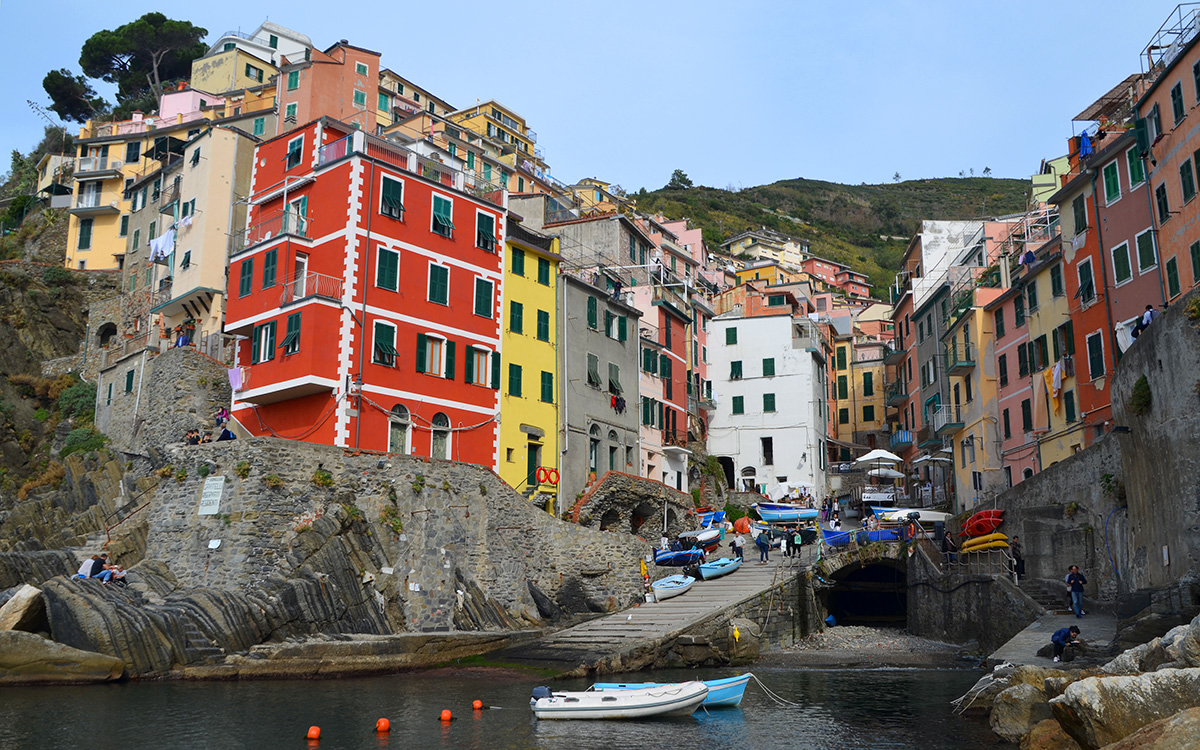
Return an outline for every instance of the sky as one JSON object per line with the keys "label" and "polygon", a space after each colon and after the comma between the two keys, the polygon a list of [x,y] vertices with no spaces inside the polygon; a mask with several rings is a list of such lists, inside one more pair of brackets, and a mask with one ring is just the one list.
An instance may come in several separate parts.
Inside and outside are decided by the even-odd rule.
{"label": "sky", "polygon": [[[321,50],[341,39],[382,53],[381,63],[461,109],[494,98],[527,119],[555,176],[569,184],[588,176],[614,182],[629,190],[661,188],[679,168],[699,186],[746,187],[799,177],[851,184],[946,176],[989,168],[996,177],[1026,178],[1037,171],[1042,160],[1066,153],[1066,139],[1082,128],[1071,119],[1127,75],[1140,71],[1140,53],[1177,5],[1159,0],[1077,2],[1008,0],[998,3],[928,0],[812,2],[623,0],[596,3],[463,0],[435,5],[360,0],[341,13],[326,3],[261,3],[252,10],[242,1],[208,0],[166,13],[208,29],[211,44],[226,30],[252,31],[265,19],[307,34]],[[25,101],[50,104],[40,84],[47,70],[65,67],[78,74],[78,50],[89,36],[163,7],[161,2],[61,2],[51,11],[33,0],[0,0],[0,46],[8,60],[0,68],[0,149],[27,151],[36,144],[46,123]]]}

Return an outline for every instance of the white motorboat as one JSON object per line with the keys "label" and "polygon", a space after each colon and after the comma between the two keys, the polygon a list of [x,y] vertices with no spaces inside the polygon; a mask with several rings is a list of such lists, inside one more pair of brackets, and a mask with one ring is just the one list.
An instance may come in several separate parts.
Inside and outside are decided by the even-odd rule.
{"label": "white motorboat", "polygon": [[638,689],[610,691],[555,692],[545,687],[535,688],[529,704],[537,719],[623,719],[689,715],[708,697],[709,687],[699,680],[681,683],[654,686]]}

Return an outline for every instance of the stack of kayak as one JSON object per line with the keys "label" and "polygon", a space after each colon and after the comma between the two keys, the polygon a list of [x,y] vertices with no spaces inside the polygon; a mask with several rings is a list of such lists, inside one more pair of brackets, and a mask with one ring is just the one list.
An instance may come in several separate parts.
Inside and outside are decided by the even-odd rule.
{"label": "stack of kayak", "polygon": [[978,511],[968,519],[959,535],[969,537],[961,546],[961,552],[980,552],[995,549],[1003,549],[1009,547],[1007,535],[995,531],[1004,521],[1004,509]]}
{"label": "stack of kayak", "polygon": [[753,675],[749,673],[734,677],[714,680],[677,683],[596,683],[588,691],[561,692],[545,687],[536,687],[529,702],[537,719],[623,719],[689,715],[699,708],[737,707],[741,702],[747,683]]}

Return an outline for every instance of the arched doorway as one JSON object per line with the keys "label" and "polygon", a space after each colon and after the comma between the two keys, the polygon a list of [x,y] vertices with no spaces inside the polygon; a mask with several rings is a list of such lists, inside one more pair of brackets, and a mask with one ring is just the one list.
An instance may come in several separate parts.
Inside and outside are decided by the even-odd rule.
{"label": "arched doorway", "polygon": [[389,415],[389,439],[388,452],[393,453],[408,454],[410,442],[411,421],[408,409],[403,404],[397,404],[392,409]]}
{"label": "arched doorway", "polygon": [[601,431],[598,425],[592,425],[589,431],[589,471],[594,475],[598,474],[599,451]]}
{"label": "arched doorway", "polygon": [[109,322],[104,324],[97,330],[96,337],[99,346],[104,347],[108,346],[117,334],[117,328],[114,323]]}
{"label": "arched doorway", "polygon": [[620,469],[618,461],[618,455],[619,447],[617,434],[614,430],[610,430],[608,434],[608,439],[609,443],[608,450],[608,469],[611,471],[616,471]]}
{"label": "arched doorway", "polygon": [[450,459],[450,443],[449,418],[444,413],[440,412],[434,415],[432,422],[431,457],[442,459]]}
{"label": "arched doorway", "polygon": [[831,577],[833,586],[824,593],[825,609],[841,624],[904,626],[907,621],[907,593],[906,572],[901,564],[890,561],[866,565],[852,565],[835,572]]}
{"label": "arched doorway", "polygon": [[757,476],[755,467],[746,467],[741,470],[742,491],[757,491]]}
{"label": "arched doorway", "polygon": [[610,509],[602,515],[600,523],[600,531],[616,529],[620,521],[620,513],[615,509]]}
{"label": "arched doorway", "polygon": [[719,456],[717,459],[722,469],[726,482],[726,486],[732,489],[736,489],[734,463],[732,457],[724,456]]}

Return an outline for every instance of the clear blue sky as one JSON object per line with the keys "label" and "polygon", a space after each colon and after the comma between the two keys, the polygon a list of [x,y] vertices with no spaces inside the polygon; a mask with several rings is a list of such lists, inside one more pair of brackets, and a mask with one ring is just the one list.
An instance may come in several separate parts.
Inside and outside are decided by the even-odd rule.
{"label": "clear blue sky", "polygon": [[[800,176],[846,183],[887,183],[898,170],[904,179],[957,175],[960,170],[991,168],[995,176],[1028,177],[1043,158],[1064,154],[1074,115],[1138,68],[1140,52],[1173,9],[1175,2],[1112,0],[983,3],[939,0],[828,2],[707,1],[505,2],[434,4],[383,2],[261,4],[208,0],[167,13],[209,29],[211,42],[226,29],[253,30],[265,18],[307,34],[321,49],[341,39],[383,53],[382,63],[460,107],[494,97],[528,119],[557,177],[569,182],[594,175],[629,189],[662,187],[678,167],[700,185],[747,187]],[[163,7],[160,2],[42,4],[31,0],[3,0],[0,4],[0,41],[7,63],[0,66],[2,172],[7,171],[10,149],[29,150],[39,139],[44,122],[24,103],[26,99],[48,104],[40,80],[52,67],[78,69],[79,48],[88,36]]]}

